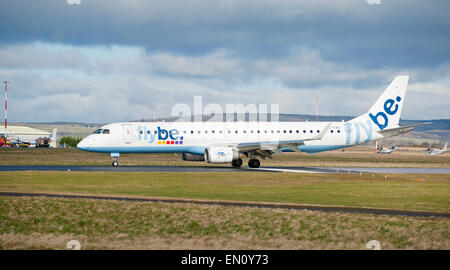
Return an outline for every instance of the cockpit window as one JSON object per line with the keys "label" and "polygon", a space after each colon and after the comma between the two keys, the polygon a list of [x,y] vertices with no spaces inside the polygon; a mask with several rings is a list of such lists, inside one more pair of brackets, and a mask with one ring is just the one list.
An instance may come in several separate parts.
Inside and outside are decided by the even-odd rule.
{"label": "cockpit window", "polygon": [[103,129],[97,129],[97,130],[92,133],[94,134],[101,134]]}
{"label": "cockpit window", "polygon": [[110,134],[110,130],[108,129],[104,129],[102,133],[103,134]]}

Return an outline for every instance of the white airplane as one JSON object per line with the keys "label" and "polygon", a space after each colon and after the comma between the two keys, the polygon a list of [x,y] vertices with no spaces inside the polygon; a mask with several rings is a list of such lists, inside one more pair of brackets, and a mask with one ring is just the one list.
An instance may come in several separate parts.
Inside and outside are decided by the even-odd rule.
{"label": "white airplane", "polygon": [[390,154],[395,150],[395,146],[393,144],[391,148],[383,148],[382,146],[378,147],[377,141],[376,143],[376,153],[379,154]]}
{"label": "white airplane", "polygon": [[442,149],[438,149],[432,148],[427,149],[426,153],[430,155],[435,155],[444,154],[442,153],[446,152],[447,148],[447,141]]}
{"label": "white airplane", "polygon": [[51,133],[49,137],[50,142],[49,147],[52,148],[57,148],[57,128],[54,128]]}
{"label": "white airplane", "polygon": [[414,128],[423,124],[404,126],[398,125],[403,104],[409,76],[403,75],[395,78],[367,113],[346,122],[175,122],[130,122],[116,123],[105,125],[81,141],[77,146],[80,150],[95,152],[110,153],[113,159],[112,166],[118,166],[118,159],[121,153],[182,153],[182,160],[205,161],[211,163],[230,163],[234,167],[240,167],[242,163],[241,155],[249,157],[248,166],[252,168],[261,167],[258,158],[272,158],[272,154],[287,151],[314,153],[344,148],[409,132]]}

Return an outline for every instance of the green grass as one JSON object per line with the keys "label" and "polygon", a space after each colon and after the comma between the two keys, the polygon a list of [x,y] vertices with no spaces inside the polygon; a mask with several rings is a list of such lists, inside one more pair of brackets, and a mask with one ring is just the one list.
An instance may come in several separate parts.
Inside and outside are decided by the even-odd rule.
{"label": "green grass", "polygon": [[[345,149],[345,151],[339,150],[309,155],[305,153],[292,153],[274,154],[272,160],[268,159],[262,161],[262,166],[353,166],[362,167],[366,166],[385,167],[424,167],[449,168],[450,160],[450,153],[434,156],[426,155],[424,151],[415,153],[411,152],[395,152],[390,155],[376,155],[372,149],[361,146]],[[112,159],[108,153],[94,153],[81,151],[73,148],[69,149],[40,149],[0,148],[0,164],[24,164],[47,165],[111,165]],[[203,162],[182,161],[180,155],[170,154],[121,154],[119,161],[121,165],[143,165],[188,166],[230,166],[230,164],[210,164]],[[245,165],[248,158],[244,158]]]}
{"label": "green grass", "polygon": [[0,196],[0,249],[65,249],[68,241],[74,239],[79,241],[83,249],[238,249],[366,249],[366,243],[371,240],[379,240],[383,249],[450,249],[448,218],[425,218],[380,216],[363,214],[326,213],[306,211],[178,204],[75,199],[37,198],[13,198]]}
{"label": "green grass", "polygon": [[348,206],[412,210],[420,210],[450,212],[450,175],[389,175],[386,181],[383,175],[363,174],[365,175],[328,174],[268,173],[204,173],[126,172],[0,172],[0,191],[62,192],[70,193],[109,194],[180,198],[268,202]]}

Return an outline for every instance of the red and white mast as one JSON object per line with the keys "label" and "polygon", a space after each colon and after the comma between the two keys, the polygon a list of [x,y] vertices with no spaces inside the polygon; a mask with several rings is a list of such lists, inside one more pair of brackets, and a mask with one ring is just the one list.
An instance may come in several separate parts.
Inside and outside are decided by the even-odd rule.
{"label": "red and white mast", "polygon": [[316,122],[318,122],[318,117],[319,111],[318,113],[319,107],[319,99],[320,98],[316,97]]}
{"label": "red and white mast", "polygon": [[5,147],[7,143],[7,84],[9,83],[8,81],[4,81],[5,85]]}

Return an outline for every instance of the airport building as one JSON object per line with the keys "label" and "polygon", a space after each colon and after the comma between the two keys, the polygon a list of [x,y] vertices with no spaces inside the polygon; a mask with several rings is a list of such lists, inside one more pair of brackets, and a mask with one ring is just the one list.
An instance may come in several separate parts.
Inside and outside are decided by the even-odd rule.
{"label": "airport building", "polygon": [[[33,128],[25,126],[8,126],[7,129],[7,139],[11,141],[19,141],[28,142],[33,144],[36,140],[37,139],[41,137],[49,137],[50,133],[48,132]],[[3,126],[1,127],[0,128],[0,137],[5,137],[5,127]]]}

